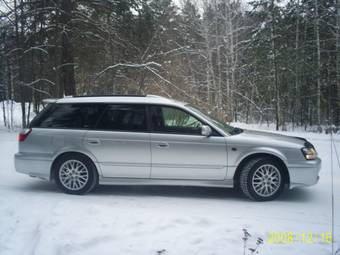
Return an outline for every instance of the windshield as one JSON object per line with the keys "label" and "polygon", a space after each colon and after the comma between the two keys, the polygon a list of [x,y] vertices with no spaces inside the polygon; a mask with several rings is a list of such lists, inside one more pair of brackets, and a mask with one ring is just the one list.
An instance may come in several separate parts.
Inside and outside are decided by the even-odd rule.
{"label": "windshield", "polygon": [[227,133],[233,135],[243,132],[243,130],[242,129],[233,127],[221,121],[210,115],[204,113],[198,109],[190,105],[186,105],[189,109],[193,111],[199,115],[212,122],[218,127]]}

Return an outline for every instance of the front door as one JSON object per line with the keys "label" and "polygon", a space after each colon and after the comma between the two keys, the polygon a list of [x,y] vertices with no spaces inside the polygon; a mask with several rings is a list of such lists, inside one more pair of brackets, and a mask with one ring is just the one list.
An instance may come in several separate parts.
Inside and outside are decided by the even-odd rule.
{"label": "front door", "polygon": [[149,178],[151,169],[150,134],[147,130],[146,109],[144,105],[112,104],[107,106],[95,129],[87,132],[84,141],[86,148],[96,157],[101,169],[103,177]]}
{"label": "front door", "polygon": [[226,176],[227,156],[227,152],[225,138],[217,134],[208,137],[201,135],[202,122],[184,110],[175,107],[165,106],[150,106],[151,138],[152,168],[151,166],[151,178],[170,179],[224,180]]}

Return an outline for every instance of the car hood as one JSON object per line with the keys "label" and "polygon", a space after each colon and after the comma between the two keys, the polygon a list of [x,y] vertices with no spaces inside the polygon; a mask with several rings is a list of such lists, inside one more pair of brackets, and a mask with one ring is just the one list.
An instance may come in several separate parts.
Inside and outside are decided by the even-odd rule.
{"label": "car hood", "polygon": [[279,146],[281,144],[282,146],[289,145],[293,145],[301,147],[305,146],[305,143],[308,141],[304,138],[300,137],[296,137],[279,134],[268,132],[251,130],[243,129],[243,132],[238,135],[248,140],[255,140],[259,142],[257,143],[269,144],[267,143],[272,143]]}

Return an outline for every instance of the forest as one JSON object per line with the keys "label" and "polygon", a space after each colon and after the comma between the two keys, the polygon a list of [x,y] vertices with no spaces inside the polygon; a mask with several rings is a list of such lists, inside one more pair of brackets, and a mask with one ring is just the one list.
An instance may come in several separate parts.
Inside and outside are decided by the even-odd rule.
{"label": "forest", "polygon": [[277,130],[286,130],[288,126],[294,128],[321,127],[332,124],[340,126],[340,0],[256,0],[249,2],[237,0],[183,0],[174,2],[170,0],[0,0],[0,101],[5,125],[10,125],[10,117],[7,113],[14,101],[21,103],[22,127],[28,126],[31,111],[38,112],[41,108],[43,99],[77,95],[157,94],[190,103],[227,122],[253,122],[275,123]]}

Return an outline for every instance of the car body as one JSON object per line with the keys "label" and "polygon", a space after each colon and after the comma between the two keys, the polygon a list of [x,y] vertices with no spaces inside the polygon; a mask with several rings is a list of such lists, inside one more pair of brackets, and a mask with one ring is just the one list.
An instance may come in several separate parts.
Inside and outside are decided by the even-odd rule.
{"label": "car body", "polygon": [[[31,123],[30,127],[19,134],[19,152],[15,154],[15,167],[17,172],[49,180],[57,180],[61,188],[68,193],[82,194],[92,189],[96,184],[143,185],[178,185],[224,187],[240,187],[247,196],[256,200],[270,200],[276,198],[282,191],[283,186],[295,187],[312,185],[318,183],[321,161],[316,155],[314,147],[306,139],[265,132],[245,130],[233,128],[210,117],[188,104],[159,96],[142,96],[67,97],[53,101]],[[60,181],[63,177],[70,183],[78,176],[75,169],[80,169],[84,172],[88,171],[81,180],[90,179],[88,172],[92,171],[91,184],[84,189],[68,189]],[[249,194],[250,181],[257,185],[257,177],[262,184],[261,189],[268,190],[280,185],[276,194],[262,196],[256,193]],[[271,184],[269,180],[273,180],[277,183]],[[313,155],[306,159],[308,153]]]}

